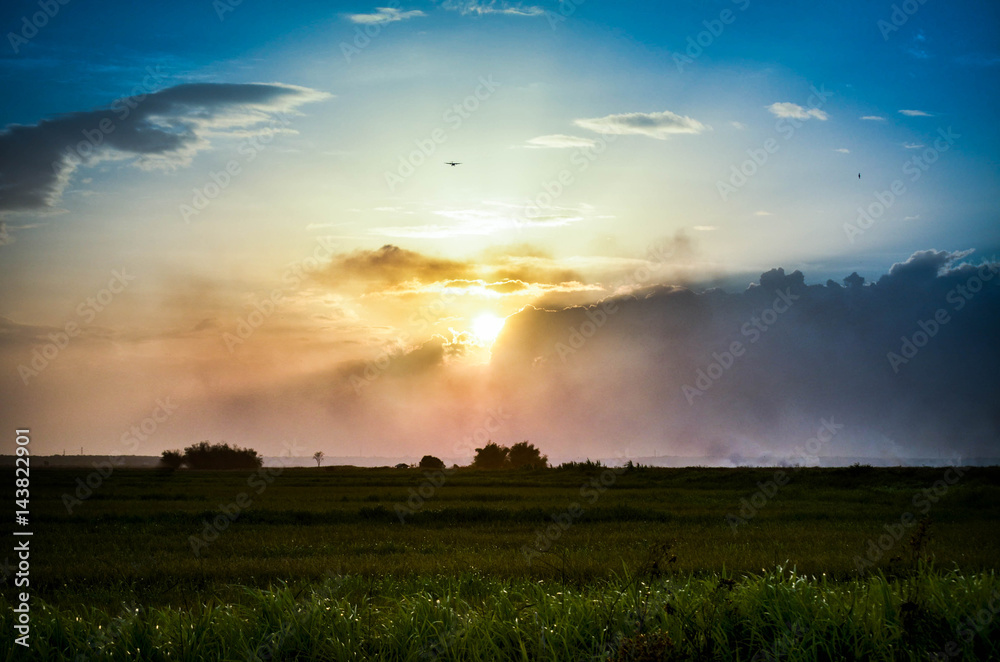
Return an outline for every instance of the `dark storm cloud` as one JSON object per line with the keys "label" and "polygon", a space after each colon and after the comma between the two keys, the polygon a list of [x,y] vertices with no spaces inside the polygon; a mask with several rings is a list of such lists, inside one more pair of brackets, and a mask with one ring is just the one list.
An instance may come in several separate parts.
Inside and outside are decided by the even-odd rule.
{"label": "dark storm cloud", "polygon": [[180,85],[144,95],[118,99],[107,108],[66,114],[31,125],[9,125],[0,132],[0,211],[45,209],[56,203],[74,169],[81,164],[109,158],[159,159],[158,165],[182,163],[196,150],[207,145],[205,134],[210,129],[217,132],[258,126],[278,113],[292,110],[300,104],[330,96],[307,88],[277,84],[225,84],[201,83]]}
{"label": "dark storm cloud", "polygon": [[812,436],[823,417],[846,427],[821,455],[995,455],[1000,448],[1000,345],[1000,274],[995,263],[985,266],[958,262],[969,254],[925,250],[894,266],[873,284],[852,273],[842,284],[806,285],[803,273],[771,270],[740,294],[712,290],[698,294],[682,288],[655,287],[633,296],[608,299],[598,305],[552,310],[529,308],[510,318],[492,353],[495,378],[532,438],[558,440],[586,455],[631,443],[648,452],[779,457]]}

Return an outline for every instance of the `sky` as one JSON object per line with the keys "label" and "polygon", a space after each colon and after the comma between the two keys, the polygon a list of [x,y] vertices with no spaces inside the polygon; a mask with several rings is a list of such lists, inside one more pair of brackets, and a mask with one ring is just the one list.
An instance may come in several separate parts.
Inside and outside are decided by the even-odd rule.
{"label": "sky", "polygon": [[900,458],[998,456],[998,248],[1000,6],[990,2],[844,2],[797,6],[751,0],[651,3],[475,1],[352,3],[182,0],[165,7],[122,2],[18,2],[0,8],[0,422],[5,430],[31,428],[35,453],[156,454],[206,439],[256,448],[264,454],[469,459],[486,441],[535,443],[553,459],[671,455],[786,460],[806,445],[814,456]]}

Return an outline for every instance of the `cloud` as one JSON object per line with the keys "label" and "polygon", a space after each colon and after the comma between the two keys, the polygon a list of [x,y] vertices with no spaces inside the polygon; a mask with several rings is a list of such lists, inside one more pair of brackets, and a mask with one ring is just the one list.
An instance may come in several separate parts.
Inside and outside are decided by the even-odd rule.
{"label": "cloud", "polygon": [[363,24],[382,24],[405,20],[410,18],[427,16],[424,12],[419,10],[413,10],[404,12],[397,8],[383,7],[377,7],[375,13],[363,14],[354,14],[348,15],[348,19],[354,23]]}
{"label": "cloud", "polygon": [[907,142],[906,142],[901,145],[906,149],[919,149],[924,147],[924,145],[922,144]]}
{"label": "cloud", "polygon": [[740,130],[745,130],[747,127],[747,125],[741,122],[737,121],[731,121],[730,124],[733,128]]}
{"label": "cloud", "polygon": [[8,245],[14,242],[14,237],[10,233],[7,226],[6,222],[0,221],[0,246]]}
{"label": "cloud", "polygon": [[[55,326],[19,323],[5,317],[0,316],[0,347],[7,346],[16,346],[29,347],[35,345],[42,345],[52,342],[52,336],[65,332],[65,328],[61,326]],[[90,324],[80,326],[79,338],[108,341],[115,339],[118,335],[115,330],[105,327]]]}
{"label": "cloud", "polygon": [[650,113],[630,113],[605,116],[601,118],[580,119],[573,121],[576,126],[604,134],[619,134],[644,135],[651,138],[663,140],[674,134],[699,134],[711,128],[689,117],[678,115],[669,111]]}
{"label": "cloud", "polygon": [[872,121],[885,121],[885,117],[873,115],[867,115],[860,118],[861,120]]}
{"label": "cloud", "polygon": [[528,140],[526,146],[532,148],[567,148],[592,147],[597,144],[595,140],[587,138],[561,134],[553,134],[551,135],[544,135]]}
{"label": "cloud", "polygon": [[475,299],[497,299],[507,297],[518,297],[525,301],[536,301],[547,295],[574,293],[590,293],[589,300],[593,300],[605,293],[600,285],[583,283],[572,279],[555,282],[531,282],[510,278],[503,278],[502,280],[480,279],[461,279],[442,281],[424,284],[416,281],[409,281],[369,293],[369,296],[390,297],[411,297],[417,295],[433,295],[442,300],[446,299],[454,300],[459,296],[466,296]]}
{"label": "cloud", "polygon": [[[845,426],[821,454],[837,456],[869,456],[874,443],[885,438],[905,440],[901,452],[910,457],[934,457],[946,449],[965,455],[994,455],[1000,441],[1000,419],[993,405],[1000,400],[1000,348],[992,331],[1000,305],[1000,264],[993,263],[994,274],[969,287],[986,269],[966,262],[969,252],[918,251],[869,285],[857,274],[821,285],[806,284],[803,272],[771,269],[741,293],[660,286],[606,299],[598,304],[557,309],[528,307],[508,318],[503,334],[492,349],[493,381],[511,410],[519,412],[511,438],[538,438],[578,454],[596,453],[605,439],[625,439],[659,454],[782,456],[814,435],[822,418]],[[902,340],[923,332],[915,354],[902,349]],[[896,371],[887,356],[892,352],[908,358]],[[949,321],[931,328],[939,310],[946,312]],[[735,341],[741,343],[738,357],[727,356]],[[615,403],[615,416],[608,417],[606,403]],[[701,390],[688,399],[684,386]]]}
{"label": "cloud", "polygon": [[31,125],[9,125],[0,132],[0,193],[0,211],[48,209],[56,204],[77,166],[107,160],[131,159],[134,164],[142,168],[165,167],[170,168],[187,164],[195,152],[208,148],[210,138],[228,134],[241,135],[247,132],[272,132],[284,130],[284,123],[276,121],[282,113],[292,113],[302,104],[328,98],[328,94],[307,88],[281,84],[228,84],[199,83],[179,85],[146,95],[119,99],[107,108],[66,114]]}
{"label": "cloud", "polygon": [[904,109],[897,111],[902,115],[910,117],[932,117],[933,115],[927,112],[920,110]]}
{"label": "cloud", "polygon": [[542,16],[546,12],[539,6],[525,6],[518,4],[512,5],[506,2],[495,0],[484,2],[473,0],[447,0],[440,6],[446,10],[457,11],[464,15],[482,15],[497,14],[519,16]]}
{"label": "cloud", "polygon": [[754,213],[754,216],[771,216],[774,215],[770,212],[763,210],[759,210]]}
{"label": "cloud", "polygon": [[835,151],[839,153],[848,154],[850,153],[850,150],[845,148],[839,148],[834,150]]}
{"label": "cloud", "polygon": [[696,231],[701,231],[705,232],[716,231],[718,227],[710,225],[695,225],[692,229]]}
{"label": "cloud", "polygon": [[789,102],[775,102],[766,108],[774,115],[781,118],[788,118],[806,120],[815,118],[825,122],[828,118],[828,114],[817,108],[807,109],[797,104]]}
{"label": "cloud", "polygon": [[952,252],[944,251],[926,250],[914,253],[905,262],[892,264],[887,276],[883,277],[879,282],[887,281],[892,279],[905,277],[909,280],[915,282],[927,282],[933,280],[954,263],[970,255],[974,251],[970,250]]}
{"label": "cloud", "polygon": [[375,249],[363,249],[334,256],[318,276],[318,281],[341,288],[351,283],[360,284],[367,293],[396,296],[450,291],[488,296],[522,293],[537,297],[551,291],[589,291],[601,288],[587,285],[579,273],[562,262],[524,246],[488,250],[475,260],[455,260],[428,255],[391,244]]}
{"label": "cloud", "polygon": [[374,250],[360,250],[336,256],[324,271],[324,278],[333,282],[356,281],[372,282],[384,285],[394,285],[415,279],[424,282],[465,278],[474,275],[473,266],[467,262],[431,257],[390,244]]}

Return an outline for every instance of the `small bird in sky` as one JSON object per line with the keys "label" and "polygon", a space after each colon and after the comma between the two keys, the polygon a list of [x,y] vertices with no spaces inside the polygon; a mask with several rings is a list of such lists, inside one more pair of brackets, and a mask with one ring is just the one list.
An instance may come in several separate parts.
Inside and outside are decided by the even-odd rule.
{"label": "small bird in sky", "polygon": [[860,179],[861,179],[861,175],[859,172],[858,177]]}
{"label": "small bird in sky", "polygon": [[453,166],[453,167],[461,164],[461,162],[445,162],[446,165]]}

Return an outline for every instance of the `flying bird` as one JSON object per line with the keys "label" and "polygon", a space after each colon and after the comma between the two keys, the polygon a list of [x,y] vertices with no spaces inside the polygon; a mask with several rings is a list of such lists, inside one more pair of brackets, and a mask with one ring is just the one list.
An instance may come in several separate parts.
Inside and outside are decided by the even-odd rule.
{"label": "flying bird", "polygon": [[861,175],[859,172],[858,177],[860,179],[861,179]]}
{"label": "flying bird", "polygon": [[453,166],[453,167],[461,164],[461,162],[445,162],[446,165]]}

